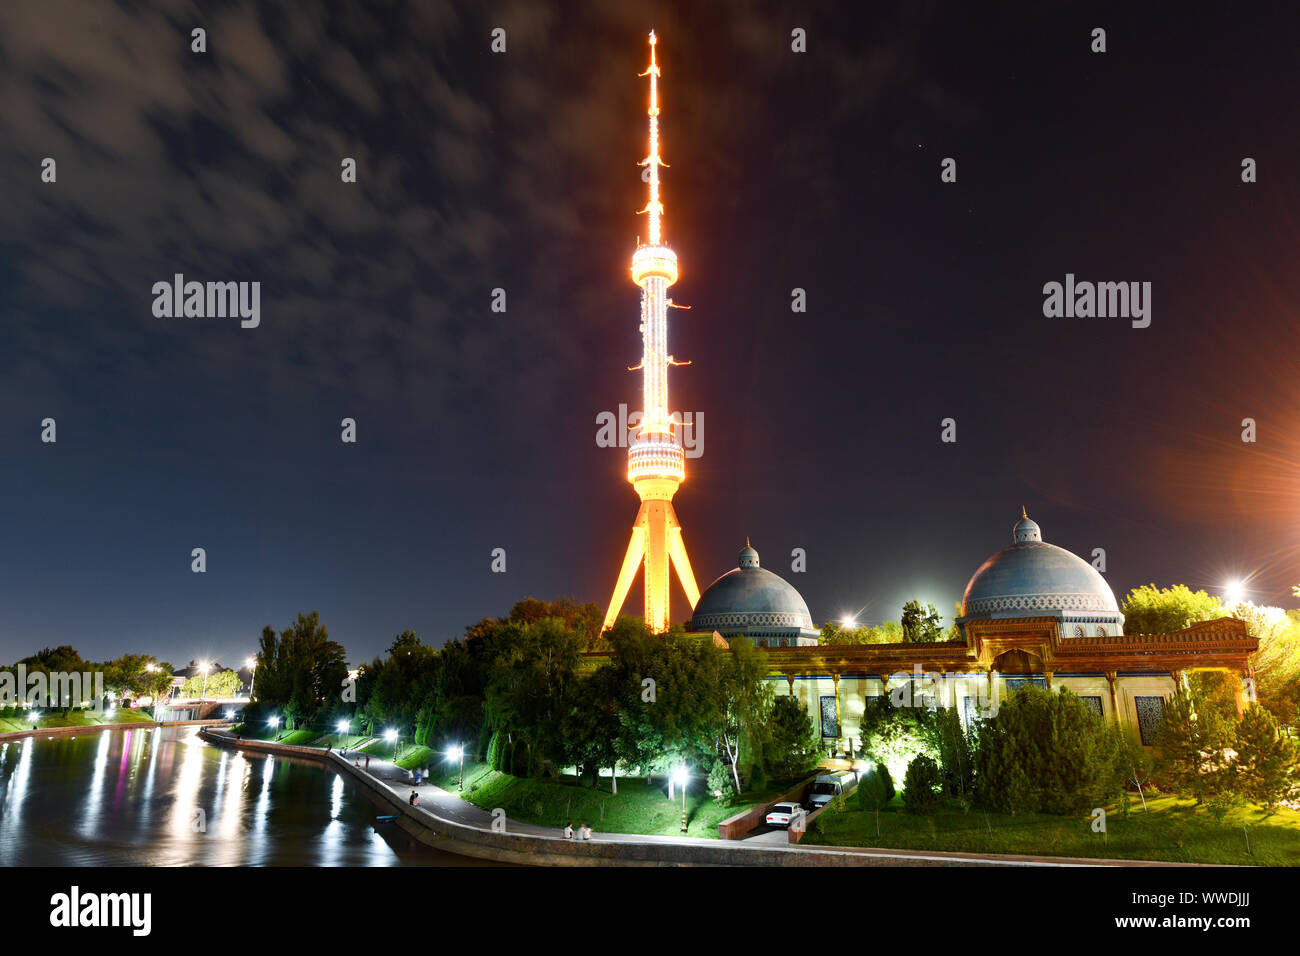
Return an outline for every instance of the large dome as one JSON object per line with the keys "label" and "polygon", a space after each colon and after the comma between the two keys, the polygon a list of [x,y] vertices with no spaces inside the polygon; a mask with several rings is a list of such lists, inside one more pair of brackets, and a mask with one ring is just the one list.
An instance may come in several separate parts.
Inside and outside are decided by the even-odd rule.
{"label": "large dome", "polygon": [[757,551],[747,545],[740,553],[739,566],[716,579],[700,596],[688,626],[691,631],[716,630],[724,636],[746,635],[757,638],[760,645],[793,644],[800,639],[805,643],[815,643],[817,637],[807,605],[796,589],[778,575],[761,567]]}
{"label": "large dome", "polygon": [[1110,587],[1094,567],[1069,551],[1041,540],[1041,529],[1021,511],[1023,516],[1013,529],[1013,543],[984,561],[970,579],[963,598],[962,618],[978,620],[1054,616],[1061,620],[1061,636],[1066,638],[1122,633],[1123,618]]}

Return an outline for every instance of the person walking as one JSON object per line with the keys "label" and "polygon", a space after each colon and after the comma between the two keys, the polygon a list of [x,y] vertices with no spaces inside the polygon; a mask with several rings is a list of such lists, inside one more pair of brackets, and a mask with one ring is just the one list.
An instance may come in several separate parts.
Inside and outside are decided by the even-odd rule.
{"label": "person walking", "polygon": [[368,753],[365,757],[365,769],[369,770],[368,769],[369,767],[369,763],[370,757]]}

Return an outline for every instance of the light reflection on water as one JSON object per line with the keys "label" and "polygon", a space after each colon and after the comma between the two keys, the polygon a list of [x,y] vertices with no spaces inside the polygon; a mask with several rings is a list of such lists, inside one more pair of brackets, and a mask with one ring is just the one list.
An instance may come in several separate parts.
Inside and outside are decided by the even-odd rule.
{"label": "light reflection on water", "polygon": [[276,865],[301,866],[473,865],[479,862],[420,845],[390,823],[374,824],[380,810],[339,774],[309,762],[206,745],[193,727],[110,731],[69,738],[32,738],[0,744],[0,866],[160,865]]}

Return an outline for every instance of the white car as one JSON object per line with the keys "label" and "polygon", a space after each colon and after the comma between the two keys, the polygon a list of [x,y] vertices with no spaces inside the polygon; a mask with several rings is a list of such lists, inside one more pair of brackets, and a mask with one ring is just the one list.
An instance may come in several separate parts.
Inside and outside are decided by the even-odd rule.
{"label": "white car", "polygon": [[788,828],[792,820],[800,811],[799,804],[790,802],[780,802],[773,805],[771,809],[767,814],[765,820],[769,826]]}

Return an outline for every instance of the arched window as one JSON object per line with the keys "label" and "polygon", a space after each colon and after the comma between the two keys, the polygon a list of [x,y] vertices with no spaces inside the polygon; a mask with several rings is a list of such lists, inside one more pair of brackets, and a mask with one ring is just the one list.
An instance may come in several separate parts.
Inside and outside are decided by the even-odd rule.
{"label": "arched window", "polygon": [[1074,628],[1074,637],[1078,638],[1082,638],[1086,636],[1085,630],[1082,625],[1079,625]]}
{"label": "arched window", "polygon": [[1103,637],[1108,636],[1107,629],[1103,626],[1098,626],[1097,631],[1097,636]]}

